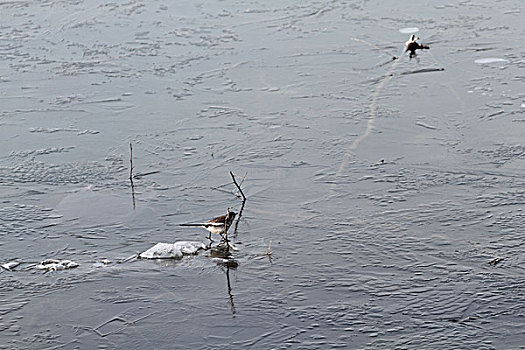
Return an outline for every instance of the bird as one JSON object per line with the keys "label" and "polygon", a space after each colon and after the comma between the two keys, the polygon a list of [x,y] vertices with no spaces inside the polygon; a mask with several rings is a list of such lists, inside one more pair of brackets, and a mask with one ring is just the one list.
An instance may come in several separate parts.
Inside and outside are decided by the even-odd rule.
{"label": "bird", "polygon": [[413,34],[412,34],[409,39],[405,44],[405,50],[404,52],[410,51],[410,58],[416,56],[416,50],[421,49],[430,49],[430,46],[420,44],[416,41],[420,39]]}
{"label": "bird", "polygon": [[212,240],[211,238],[211,234],[220,234],[221,236],[226,233],[228,229],[232,223],[237,213],[229,210],[229,207],[227,210],[227,214],[216,217],[205,222],[197,223],[188,223],[180,224],[180,226],[190,226],[201,227],[205,229],[210,232],[208,239]]}

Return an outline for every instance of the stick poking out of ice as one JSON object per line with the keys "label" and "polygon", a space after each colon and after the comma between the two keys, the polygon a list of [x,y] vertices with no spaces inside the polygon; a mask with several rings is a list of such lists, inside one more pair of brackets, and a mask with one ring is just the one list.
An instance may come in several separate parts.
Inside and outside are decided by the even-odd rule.
{"label": "stick poking out of ice", "polygon": [[206,249],[205,243],[200,242],[192,241],[181,241],[173,243],[158,243],[154,246],[139,255],[140,258],[147,259],[163,259],[174,258],[179,259],[186,255],[196,254],[200,249]]}

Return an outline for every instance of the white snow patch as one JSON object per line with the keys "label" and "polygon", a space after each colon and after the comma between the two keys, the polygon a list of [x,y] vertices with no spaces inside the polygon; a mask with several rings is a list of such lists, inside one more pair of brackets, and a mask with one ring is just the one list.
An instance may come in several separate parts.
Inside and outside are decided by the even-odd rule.
{"label": "white snow patch", "polygon": [[200,250],[206,248],[205,244],[201,242],[191,241],[181,241],[173,243],[158,243],[154,246],[139,255],[140,258],[149,259],[160,259],[175,258],[179,259],[186,255],[196,254]]}
{"label": "white snow patch", "polygon": [[63,260],[47,259],[43,261],[37,266],[38,269],[50,271],[54,271],[68,269],[75,268],[79,266],[79,264],[73,261],[69,260]]}
{"label": "white snow patch", "polygon": [[1,265],[1,267],[5,269],[6,270],[10,271],[17,266],[21,264],[20,263],[19,261],[12,261]]}
{"label": "white snow patch", "polygon": [[475,63],[480,64],[501,63],[509,62],[508,61],[508,60],[500,58],[482,58],[474,61]]}

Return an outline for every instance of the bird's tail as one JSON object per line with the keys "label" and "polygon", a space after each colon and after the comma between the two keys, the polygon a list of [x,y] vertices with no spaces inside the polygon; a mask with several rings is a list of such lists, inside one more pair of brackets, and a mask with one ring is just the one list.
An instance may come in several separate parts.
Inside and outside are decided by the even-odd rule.
{"label": "bird's tail", "polygon": [[215,227],[224,226],[224,224],[222,223],[215,223],[205,222],[203,223],[187,223],[179,224],[179,226],[192,227],[202,227],[200,226],[206,227],[210,227],[214,226]]}

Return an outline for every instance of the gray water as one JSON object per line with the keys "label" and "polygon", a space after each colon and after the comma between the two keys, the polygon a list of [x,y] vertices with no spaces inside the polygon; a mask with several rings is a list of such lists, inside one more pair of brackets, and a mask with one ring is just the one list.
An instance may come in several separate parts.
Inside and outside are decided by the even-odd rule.
{"label": "gray water", "polygon": [[[525,284],[524,271],[525,179],[523,175],[525,152],[524,28],[522,0],[401,3],[397,1],[140,1],[19,1],[0,1],[0,263],[22,262],[11,271],[0,271],[0,349],[140,348],[177,349],[322,349],[333,348],[370,349],[525,349]],[[208,250],[179,260],[152,261],[132,258],[157,243],[187,240],[206,241],[207,232],[199,228],[182,228],[179,223],[208,219],[242,207],[228,172],[234,171],[248,197],[236,230],[229,235],[238,250],[231,253],[238,266],[219,264]],[[411,59],[401,53],[410,29],[418,28],[417,36],[432,48]],[[77,269],[44,273],[34,266],[45,258],[69,259],[81,264]],[[133,146],[135,209],[129,181],[130,142]]]}

